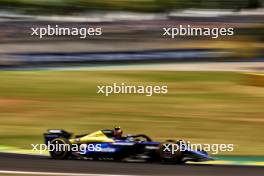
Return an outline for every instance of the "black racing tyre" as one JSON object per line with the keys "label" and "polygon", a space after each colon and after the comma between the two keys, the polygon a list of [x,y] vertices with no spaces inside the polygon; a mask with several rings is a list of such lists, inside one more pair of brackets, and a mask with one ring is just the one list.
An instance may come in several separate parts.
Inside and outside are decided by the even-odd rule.
{"label": "black racing tyre", "polygon": [[71,153],[71,144],[68,139],[64,138],[56,138],[52,140],[50,144],[51,144],[51,146],[49,150],[50,156],[54,159],[68,159],[70,157]]}
{"label": "black racing tyre", "polygon": [[[159,150],[160,161],[163,163],[168,163],[179,164],[183,164],[183,156],[182,151],[179,150],[179,146],[178,144],[169,142],[165,142],[160,145]],[[178,150],[174,150],[177,148],[178,148]]]}

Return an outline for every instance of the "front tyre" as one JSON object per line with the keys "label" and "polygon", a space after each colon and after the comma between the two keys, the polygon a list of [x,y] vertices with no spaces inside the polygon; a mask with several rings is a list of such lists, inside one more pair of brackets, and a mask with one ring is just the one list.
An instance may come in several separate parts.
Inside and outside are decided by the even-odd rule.
{"label": "front tyre", "polygon": [[179,150],[179,145],[174,143],[169,142],[165,142],[160,145],[159,150],[160,161],[163,163],[168,163],[179,164],[183,164],[183,155],[180,149]]}
{"label": "front tyre", "polygon": [[68,139],[64,138],[57,138],[53,140],[52,140],[50,144],[51,144],[51,145],[49,149],[50,156],[54,159],[68,159],[70,157],[71,153],[71,144]]}

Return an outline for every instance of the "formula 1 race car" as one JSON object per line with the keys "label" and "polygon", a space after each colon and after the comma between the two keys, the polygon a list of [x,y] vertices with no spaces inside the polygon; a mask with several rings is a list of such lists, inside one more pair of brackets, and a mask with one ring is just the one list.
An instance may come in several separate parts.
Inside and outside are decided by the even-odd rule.
{"label": "formula 1 race car", "polygon": [[[76,159],[99,160],[127,161],[136,162],[151,162],[174,163],[181,164],[190,161],[199,162],[204,161],[213,160],[207,153],[201,149],[197,150],[192,150],[186,147],[187,143],[183,143],[181,140],[177,141],[169,140],[163,143],[159,142],[152,141],[151,138],[143,134],[133,135],[128,135],[124,137],[120,137],[116,138],[114,135],[114,130],[101,130],[88,134],[78,135],[72,138],[72,134],[63,130],[48,130],[48,132],[44,134],[45,142],[46,145],[49,146],[49,152],[51,157],[55,159]],[[179,147],[181,142],[181,147],[185,145],[185,149],[180,151]]]}

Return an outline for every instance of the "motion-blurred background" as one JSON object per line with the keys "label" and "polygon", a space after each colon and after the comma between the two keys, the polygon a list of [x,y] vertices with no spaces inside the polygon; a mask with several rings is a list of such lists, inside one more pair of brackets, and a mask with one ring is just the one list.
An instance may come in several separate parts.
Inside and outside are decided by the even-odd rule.
{"label": "motion-blurred background", "polygon": [[[42,143],[42,133],[51,128],[65,129],[77,133],[82,133],[119,125],[123,127],[125,133],[145,133],[157,140],[174,139],[184,139],[199,143],[230,143],[235,144],[235,151],[223,155],[263,155],[264,138],[262,138],[264,117],[264,77],[262,73],[264,69],[264,43],[264,0],[187,0],[113,0],[109,1],[97,0],[0,0],[0,147],[11,150],[10,146],[25,149],[30,148],[30,143]],[[140,95],[114,95],[107,97],[96,94],[96,85],[111,85],[115,82],[136,85],[168,85],[170,92],[166,95],[155,95],[151,97],[147,97]],[[174,39],[169,39],[162,36],[164,27],[172,27],[180,24],[201,27],[235,27],[235,36],[223,36],[216,39],[209,37],[178,37]],[[104,35],[83,39],[75,37],[47,37],[40,39],[31,35],[31,27],[43,27],[56,24],[62,27],[101,27]]]}

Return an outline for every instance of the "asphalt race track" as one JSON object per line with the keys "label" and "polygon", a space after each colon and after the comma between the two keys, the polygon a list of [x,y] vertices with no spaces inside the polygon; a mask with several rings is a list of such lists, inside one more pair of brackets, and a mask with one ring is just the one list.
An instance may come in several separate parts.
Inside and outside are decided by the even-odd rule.
{"label": "asphalt race track", "polygon": [[194,164],[178,165],[169,165],[154,163],[127,163],[104,161],[93,161],[71,160],[54,160],[44,156],[40,156],[26,155],[16,154],[0,153],[0,176],[2,171],[16,171],[37,172],[54,173],[54,175],[57,173],[76,173],[77,176],[80,173],[84,174],[107,175],[168,175],[191,176],[259,176],[263,175],[264,171],[264,167],[250,166],[238,166],[216,165],[198,165]]}

